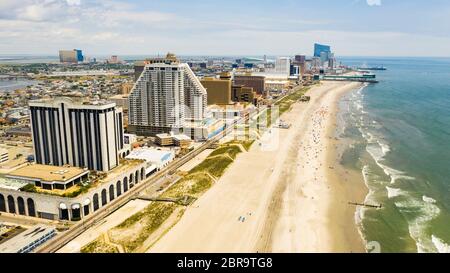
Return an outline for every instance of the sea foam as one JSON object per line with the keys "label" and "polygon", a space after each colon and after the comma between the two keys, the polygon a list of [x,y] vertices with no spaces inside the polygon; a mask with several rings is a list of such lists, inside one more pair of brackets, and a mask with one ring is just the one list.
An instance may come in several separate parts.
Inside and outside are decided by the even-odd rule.
{"label": "sea foam", "polygon": [[433,235],[432,236],[432,241],[434,245],[439,253],[450,253],[450,245],[445,243],[444,241],[437,237]]}
{"label": "sea foam", "polygon": [[428,197],[424,195],[425,196],[422,196],[423,201],[428,203],[435,204],[436,202],[436,200],[430,197]]}
{"label": "sea foam", "polygon": [[402,190],[398,188],[393,188],[386,186],[388,197],[390,199],[401,195],[402,194]]}

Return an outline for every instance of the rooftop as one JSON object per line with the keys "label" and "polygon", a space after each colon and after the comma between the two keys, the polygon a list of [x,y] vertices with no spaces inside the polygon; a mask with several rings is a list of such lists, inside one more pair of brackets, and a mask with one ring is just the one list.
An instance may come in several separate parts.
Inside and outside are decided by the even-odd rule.
{"label": "rooftop", "polygon": [[26,252],[30,251],[29,247],[35,244],[40,241],[45,237],[55,233],[55,228],[49,226],[41,225],[37,225],[20,233],[0,245],[0,253],[15,253]]}
{"label": "rooftop", "polygon": [[28,183],[26,182],[14,179],[2,177],[0,177],[0,188],[11,190],[18,190],[23,187],[27,185]]}
{"label": "rooftop", "polygon": [[182,134],[176,134],[178,135],[173,135],[173,138],[177,140],[187,140],[191,141],[191,138],[186,135]]}
{"label": "rooftop", "polygon": [[131,152],[126,158],[129,159],[139,159],[144,160],[148,162],[157,163],[167,160],[173,153],[173,152],[165,150],[161,150],[148,148],[139,148],[141,149],[136,149]]}
{"label": "rooftop", "polygon": [[158,134],[155,136],[162,139],[165,138],[170,138],[173,136],[171,134],[165,133],[160,133],[162,134]]}
{"label": "rooftop", "polygon": [[24,178],[37,179],[41,181],[52,182],[64,182],[69,181],[80,176],[88,173],[89,171],[76,167],[67,166],[56,166],[36,164],[31,164],[17,169],[13,171],[8,174],[9,177],[20,177]]}
{"label": "rooftop", "polygon": [[60,103],[65,103],[75,105],[80,108],[93,106],[100,107],[98,106],[112,107],[116,106],[115,103],[107,100],[90,100],[85,97],[81,96],[69,96],[66,94],[63,96],[58,96],[51,98],[46,98],[35,100],[30,100],[29,103],[30,106],[46,106],[50,105],[56,107]]}

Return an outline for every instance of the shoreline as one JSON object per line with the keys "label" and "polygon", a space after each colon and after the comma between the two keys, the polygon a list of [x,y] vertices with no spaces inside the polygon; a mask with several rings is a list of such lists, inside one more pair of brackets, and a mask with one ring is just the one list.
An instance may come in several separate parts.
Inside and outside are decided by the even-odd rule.
{"label": "shoreline", "polygon": [[[276,149],[264,151],[256,142],[248,152],[241,154],[214,186],[198,199],[193,207],[189,207],[179,222],[170,229],[148,252],[323,252],[364,252],[365,248],[360,235],[357,230],[354,216],[355,208],[347,205],[348,199],[355,187],[345,187],[330,172],[328,158],[333,158],[332,142],[328,140],[329,132],[335,132],[334,122],[340,97],[347,92],[359,88],[357,83],[327,82],[311,88],[308,92],[312,100],[308,103],[295,103],[290,110],[282,115],[282,119],[292,125],[289,130],[271,128],[272,135],[275,135]],[[359,189],[364,188],[363,182],[359,181]]]}
{"label": "shoreline", "polygon": [[[345,144],[335,138],[340,99],[345,95],[360,88],[360,84],[351,83],[331,85],[331,88],[314,98],[312,110],[307,112],[303,119],[307,119],[311,114],[311,121],[306,123],[303,134],[299,133],[297,137],[304,139],[300,143],[294,164],[286,163],[287,167],[295,169],[293,177],[279,181],[285,184],[278,184],[278,192],[274,190],[274,201],[269,211],[266,222],[266,229],[263,233],[263,238],[257,248],[266,252],[365,252],[365,246],[355,220],[356,207],[349,206],[348,201],[363,201],[366,195],[366,190],[362,175],[343,168],[340,164],[340,158],[339,147],[341,151]],[[311,90],[310,94],[313,98],[315,92]]]}
{"label": "shoreline", "polygon": [[335,215],[335,211],[339,209],[343,210],[346,221],[342,221],[342,225],[346,227],[344,232],[339,234],[335,234],[335,239],[333,243],[333,252],[366,252],[366,243],[361,232],[357,219],[358,207],[349,205],[348,202],[364,203],[369,191],[364,181],[362,172],[346,168],[340,163],[342,155],[345,150],[351,142],[342,138],[337,135],[337,131],[341,129],[342,124],[338,124],[338,115],[343,111],[339,106],[340,101],[348,94],[364,87],[363,85],[339,95],[336,99],[332,113],[331,124],[328,128],[328,133],[329,141],[328,146],[335,147],[327,149],[327,164],[335,166],[334,169],[328,169],[327,173],[327,177],[332,180],[337,184],[334,194],[342,197],[332,199],[329,213],[331,220]]}

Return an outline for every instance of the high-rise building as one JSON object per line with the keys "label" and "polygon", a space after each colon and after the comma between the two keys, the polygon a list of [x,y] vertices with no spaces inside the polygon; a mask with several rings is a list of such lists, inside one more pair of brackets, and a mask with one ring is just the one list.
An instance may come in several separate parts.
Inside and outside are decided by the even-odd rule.
{"label": "high-rise building", "polygon": [[82,53],[82,50],[75,49],[73,50],[60,50],[59,52],[60,62],[63,63],[75,63],[82,62],[84,61],[84,57]]}
{"label": "high-rise building", "polygon": [[240,85],[253,88],[254,91],[258,94],[265,96],[267,95],[265,92],[265,76],[261,76],[243,75],[235,75],[234,78],[234,84],[236,85]]}
{"label": "high-rise building", "polygon": [[82,62],[84,61],[84,57],[82,51],[83,50],[75,49],[73,50],[76,51],[77,59],[78,62]]}
{"label": "high-rise building", "polygon": [[85,102],[79,97],[58,97],[53,99],[34,100],[29,102],[31,117],[31,126],[35,157],[36,162],[40,164],[60,166],[68,164],[72,166],[85,167],[91,170],[108,171],[119,165],[119,150],[124,149],[123,136],[123,127],[122,122],[123,118],[122,109],[118,108],[115,103],[105,102]]}
{"label": "high-rise building", "polygon": [[227,73],[221,75],[220,79],[208,77],[201,80],[201,84],[206,88],[207,94],[207,99],[208,105],[215,105],[213,104],[222,105],[232,104],[231,91],[232,85],[231,76]]}
{"label": "high-rise building", "polygon": [[275,73],[280,74],[284,74],[289,75],[290,71],[290,58],[286,57],[278,57],[275,64]]}
{"label": "high-rise building", "polygon": [[298,70],[299,68],[298,74],[301,76],[305,74],[306,70],[306,55],[302,54],[297,54],[299,55],[295,55],[293,64],[298,66]]}
{"label": "high-rise building", "polygon": [[322,52],[331,53],[331,47],[327,45],[317,44],[318,43],[314,44],[314,57],[321,57],[321,54]]}
{"label": "high-rise building", "polygon": [[305,63],[306,59],[306,56],[304,55],[295,55],[294,62],[300,64]]}
{"label": "high-rise building", "polygon": [[186,120],[203,120],[205,114],[207,103],[207,92],[193,72],[186,63],[180,63],[176,60],[168,60],[164,62],[157,62],[146,65],[131,92],[129,98],[129,130],[134,132],[139,135],[155,135],[161,133],[167,133],[174,130],[183,128]]}
{"label": "high-rise building", "polygon": [[135,80],[136,82],[142,73],[146,65],[150,64],[159,63],[165,63],[169,64],[178,61],[176,55],[172,53],[167,53],[166,57],[161,57],[149,58],[143,61],[139,61],[134,64],[134,65],[135,74],[134,72]]}

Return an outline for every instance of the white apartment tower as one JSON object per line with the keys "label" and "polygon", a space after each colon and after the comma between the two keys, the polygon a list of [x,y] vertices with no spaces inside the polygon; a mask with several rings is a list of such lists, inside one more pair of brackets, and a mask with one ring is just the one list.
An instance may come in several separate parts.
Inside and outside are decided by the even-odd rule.
{"label": "white apartment tower", "polygon": [[165,133],[182,129],[186,120],[203,120],[205,114],[207,103],[207,94],[205,89],[187,64],[172,60],[164,63],[154,63],[146,65],[142,73],[136,82],[129,96],[129,130],[133,131],[139,135],[154,135],[160,133]]}
{"label": "white apartment tower", "polygon": [[85,167],[91,170],[108,171],[119,165],[119,150],[124,149],[123,124],[123,116],[122,109],[117,107],[115,103],[107,102],[84,102],[78,97],[55,97],[57,98],[30,101],[31,123],[32,135],[36,162],[40,164],[61,166],[66,164],[79,167]]}
{"label": "white apartment tower", "polygon": [[278,57],[275,64],[275,73],[280,74],[290,75],[290,58],[286,57]]}

